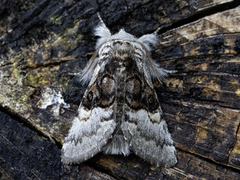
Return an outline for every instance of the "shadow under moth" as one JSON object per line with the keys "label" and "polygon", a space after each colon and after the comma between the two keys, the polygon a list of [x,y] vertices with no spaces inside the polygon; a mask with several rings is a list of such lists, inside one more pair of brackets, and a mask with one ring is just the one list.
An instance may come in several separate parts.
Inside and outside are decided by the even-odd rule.
{"label": "shadow under moth", "polygon": [[155,46],[157,43],[157,33],[148,34],[141,37],[137,38],[121,29],[117,34],[112,35],[99,16],[101,23],[95,29],[95,35],[100,37],[97,42],[95,51],[88,64],[83,70],[80,75],[82,83],[88,83],[88,86],[78,110],[78,114],[73,120],[72,126],[64,142],[62,149],[62,162],[66,164],[80,163],[89,159],[98,153],[102,151],[107,154],[118,154],[129,155],[131,151],[143,159],[158,166],[165,167],[171,167],[177,163],[176,151],[165,121],[162,117],[162,112],[157,95],[154,89],[153,83],[154,79],[160,81],[171,72],[161,68],[152,59],[150,53],[150,46]]}

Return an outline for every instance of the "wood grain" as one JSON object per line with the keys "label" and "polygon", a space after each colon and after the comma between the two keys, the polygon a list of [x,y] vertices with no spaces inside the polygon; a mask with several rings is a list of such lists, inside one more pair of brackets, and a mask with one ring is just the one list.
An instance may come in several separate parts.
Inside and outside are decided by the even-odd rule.
{"label": "wood grain", "polygon": [[[0,110],[4,113],[0,117],[1,121],[0,140],[0,179],[30,178],[47,179],[58,178],[65,179],[69,178],[88,179],[235,179],[240,179],[240,132],[239,128],[240,120],[240,26],[240,3],[235,0],[204,0],[140,1],[136,0],[98,1],[55,1],[51,0],[21,1],[0,1]],[[155,85],[163,112],[178,152],[178,163],[175,167],[167,169],[155,168],[133,154],[128,157],[118,156],[107,156],[100,154],[81,165],[69,166],[63,166],[60,160],[60,149],[63,140],[66,136],[81,100],[87,85],[79,84],[78,77],[73,75],[83,69],[94,51],[96,41],[92,36],[92,31],[99,21],[97,15],[98,11],[111,31],[116,32],[121,28],[139,37],[146,33],[152,33],[160,26],[158,47],[154,47],[153,58],[164,68],[176,71],[165,80],[162,85],[156,82]],[[46,169],[46,163],[51,165]]]}

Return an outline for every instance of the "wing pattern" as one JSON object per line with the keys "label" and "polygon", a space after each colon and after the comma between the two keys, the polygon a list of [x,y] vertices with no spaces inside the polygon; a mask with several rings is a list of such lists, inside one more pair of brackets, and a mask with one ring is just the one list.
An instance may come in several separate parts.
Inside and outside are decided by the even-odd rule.
{"label": "wing pattern", "polygon": [[74,119],[69,133],[64,142],[62,149],[62,161],[67,164],[80,163],[90,158],[101,151],[108,154],[122,154],[127,155],[132,151],[141,158],[158,166],[167,167],[171,167],[177,163],[176,151],[165,121],[162,117],[162,111],[152,81],[154,79],[161,80],[170,72],[159,67],[150,57],[150,45],[156,44],[156,34],[144,35],[138,39],[122,30],[118,33],[112,36],[104,24],[96,28],[96,34],[101,36],[97,43],[97,49],[89,63],[83,71],[81,81],[84,83],[90,82],[78,110],[78,114]]}
{"label": "wing pattern", "polygon": [[[92,85],[89,85],[84,95],[83,100],[78,110],[78,115],[74,119],[70,130],[64,142],[62,149],[62,162],[69,164],[76,163],[80,163],[92,157],[96,154],[101,151],[102,147],[107,144],[108,141],[112,135],[116,127],[116,123],[114,119],[114,87],[115,85],[113,80],[110,75],[105,74],[95,77],[95,81],[92,82]],[[97,75],[99,73],[94,73]]]}

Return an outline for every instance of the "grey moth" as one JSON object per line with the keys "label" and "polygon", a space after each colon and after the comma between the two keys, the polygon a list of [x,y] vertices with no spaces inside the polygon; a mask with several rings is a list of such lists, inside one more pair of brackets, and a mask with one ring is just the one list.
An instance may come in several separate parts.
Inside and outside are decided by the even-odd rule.
{"label": "grey moth", "polygon": [[153,164],[163,167],[171,167],[177,163],[176,151],[165,121],[162,117],[162,111],[153,84],[154,79],[160,81],[170,72],[158,66],[153,60],[150,53],[151,47],[157,45],[157,33],[148,34],[138,38],[122,30],[113,35],[100,18],[101,23],[95,29],[95,35],[101,37],[97,40],[96,49],[88,64],[81,73],[80,80],[84,83],[88,83],[88,87],[85,92],[83,99],[78,110],[78,114],[73,120],[72,126],[64,142],[62,149],[62,162],[66,164],[80,163],[89,159],[98,153],[102,151],[107,154],[122,154],[126,156],[132,152],[143,159]]}

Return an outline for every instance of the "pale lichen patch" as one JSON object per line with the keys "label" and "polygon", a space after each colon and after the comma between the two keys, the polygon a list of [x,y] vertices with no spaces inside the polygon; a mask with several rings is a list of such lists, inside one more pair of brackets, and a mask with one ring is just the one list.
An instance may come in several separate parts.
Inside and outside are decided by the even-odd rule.
{"label": "pale lichen patch", "polygon": [[57,92],[53,89],[51,89],[47,87],[43,92],[42,95],[42,99],[41,99],[38,101],[37,106],[41,109],[45,109],[49,106],[52,106],[51,110],[54,115],[55,116],[59,116],[60,112],[60,109],[61,105],[65,108],[70,108],[70,105],[64,102],[64,100],[61,93],[59,92]]}
{"label": "pale lichen patch", "polygon": [[240,96],[240,86],[236,88],[235,93],[239,96]]}

